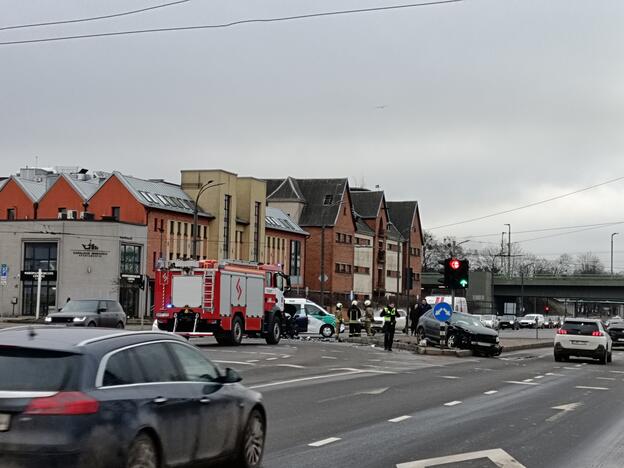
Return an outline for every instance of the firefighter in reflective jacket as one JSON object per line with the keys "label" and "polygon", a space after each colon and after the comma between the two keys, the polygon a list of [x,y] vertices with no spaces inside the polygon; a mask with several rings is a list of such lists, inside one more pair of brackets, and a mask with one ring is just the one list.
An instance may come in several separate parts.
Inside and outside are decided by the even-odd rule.
{"label": "firefighter in reflective jacket", "polygon": [[353,337],[361,335],[361,325],[360,323],[361,311],[356,300],[353,300],[350,307],[348,312],[349,314],[349,336]]}
{"label": "firefighter in reflective jacket", "polygon": [[365,309],[364,315],[364,320],[367,336],[371,336],[375,333],[372,327],[372,324],[374,320],[374,310],[370,300],[366,300],[364,303]]}
{"label": "firefighter in reflective jacket", "polygon": [[336,336],[336,341],[341,341],[340,338],[340,333],[341,327],[344,322],[343,313],[343,307],[342,303],[338,302],[336,305],[336,328],[335,332]]}
{"label": "firefighter in reflective jacket", "polygon": [[400,316],[394,305],[394,303],[390,303],[389,306],[385,307],[379,316],[383,317],[384,321],[383,329],[384,333],[384,349],[387,351],[392,351],[392,346],[394,338],[396,322],[396,318]]}

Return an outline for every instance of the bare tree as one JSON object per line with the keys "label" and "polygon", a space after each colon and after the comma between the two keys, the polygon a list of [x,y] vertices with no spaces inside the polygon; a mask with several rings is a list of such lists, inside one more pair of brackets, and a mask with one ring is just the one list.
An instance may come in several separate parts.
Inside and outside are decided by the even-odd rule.
{"label": "bare tree", "polygon": [[597,256],[590,252],[588,252],[577,256],[577,263],[576,268],[574,271],[575,274],[585,275],[594,274],[601,274],[605,272],[605,267]]}

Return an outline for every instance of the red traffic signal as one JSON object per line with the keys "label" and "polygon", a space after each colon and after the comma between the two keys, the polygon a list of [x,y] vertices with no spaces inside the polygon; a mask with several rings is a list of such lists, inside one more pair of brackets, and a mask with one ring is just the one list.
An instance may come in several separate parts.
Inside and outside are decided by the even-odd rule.
{"label": "red traffic signal", "polygon": [[449,267],[453,270],[457,270],[460,268],[461,264],[461,263],[458,259],[454,258],[453,258],[449,260]]}

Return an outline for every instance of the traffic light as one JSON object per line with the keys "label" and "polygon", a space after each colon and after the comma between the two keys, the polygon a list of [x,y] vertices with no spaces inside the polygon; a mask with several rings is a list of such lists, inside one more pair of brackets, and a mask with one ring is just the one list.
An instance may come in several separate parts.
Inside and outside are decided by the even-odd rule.
{"label": "traffic light", "polygon": [[466,289],[469,285],[469,264],[468,260],[462,260],[455,258],[449,258],[444,261],[444,281],[447,286],[452,289]]}

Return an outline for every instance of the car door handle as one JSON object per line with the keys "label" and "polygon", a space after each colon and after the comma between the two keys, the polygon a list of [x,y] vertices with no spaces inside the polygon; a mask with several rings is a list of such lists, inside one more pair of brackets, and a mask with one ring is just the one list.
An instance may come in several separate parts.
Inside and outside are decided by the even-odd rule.
{"label": "car door handle", "polygon": [[158,397],[154,399],[152,401],[154,404],[161,405],[167,402],[168,400],[167,398],[163,397]]}
{"label": "car door handle", "polygon": [[211,403],[211,399],[209,397],[205,396],[198,401],[202,404],[207,404]]}

